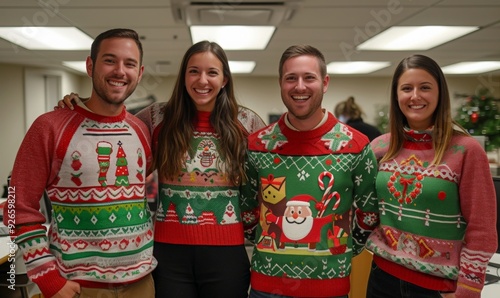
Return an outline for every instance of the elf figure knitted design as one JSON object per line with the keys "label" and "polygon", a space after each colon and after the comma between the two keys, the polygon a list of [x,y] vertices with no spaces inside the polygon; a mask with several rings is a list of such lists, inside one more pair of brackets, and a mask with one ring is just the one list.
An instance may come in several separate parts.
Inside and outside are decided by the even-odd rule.
{"label": "elf figure knitted design", "polygon": [[[352,256],[360,252],[368,235],[378,222],[377,211],[377,201],[375,191],[376,161],[366,136],[340,122],[330,113],[326,112],[325,121],[321,126],[309,131],[296,131],[287,126],[284,115],[277,122],[249,136],[247,183],[242,189],[244,200],[258,202],[258,223],[255,236],[256,246],[252,258],[251,288],[259,291],[295,297],[326,297],[347,295],[350,289],[349,279]],[[360,207],[353,212],[353,203]]]}
{"label": "elf figure knitted design", "polygon": [[[157,266],[152,254],[153,241],[152,218],[145,197],[145,183],[133,175],[129,177],[129,170],[145,172],[151,161],[150,137],[144,124],[124,110],[120,115],[113,117],[99,116],[77,105],[74,110],[62,109],[47,113],[37,118],[28,131],[17,155],[12,174],[11,183],[16,195],[15,208],[16,215],[15,240],[23,254],[29,278],[37,284],[45,297],[51,297],[59,291],[68,280],[73,280],[85,287],[108,287],[112,284],[125,284],[133,282],[149,274]],[[51,225],[46,233],[44,216],[39,212],[39,202],[45,190],[48,194],[53,208]],[[142,152],[146,157],[146,162],[142,161]],[[139,152],[141,156],[133,156]]]}

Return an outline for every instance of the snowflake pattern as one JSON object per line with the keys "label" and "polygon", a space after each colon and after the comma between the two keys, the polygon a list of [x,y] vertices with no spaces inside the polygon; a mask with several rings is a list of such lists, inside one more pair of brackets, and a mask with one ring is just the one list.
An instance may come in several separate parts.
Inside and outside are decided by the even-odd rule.
{"label": "snowflake pattern", "polygon": [[298,180],[304,181],[311,175],[304,170],[303,170],[301,171],[297,174],[297,177],[300,179]]}
{"label": "snowflake pattern", "polygon": [[370,159],[366,159],[365,168],[365,169],[369,174],[371,171],[374,167],[373,161]]}
{"label": "snowflake pattern", "polygon": [[360,176],[355,176],[355,181],[354,181],[358,187],[363,181],[362,175],[358,175]]}

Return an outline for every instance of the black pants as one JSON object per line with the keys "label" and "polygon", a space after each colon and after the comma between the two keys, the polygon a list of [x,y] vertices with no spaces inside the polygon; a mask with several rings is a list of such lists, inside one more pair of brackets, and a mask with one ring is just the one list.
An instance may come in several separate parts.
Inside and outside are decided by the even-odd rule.
{"label": "black pants", "polygon": [[366,298],[438,298],[442,297],[439,291],[427,289],[405,281],[399,279],[377,267],[373,261],[372,266],[368,282]]}
{"label": "black pants", "polygon": [[244,298],[248,297],[250,274],[250,263],[244,245],[236,246],[208,246],[186,245],[177,245],[154,242],[154,255],[158,261],[158,265],[153,274],[155,285],[156,297],[191,298]]}

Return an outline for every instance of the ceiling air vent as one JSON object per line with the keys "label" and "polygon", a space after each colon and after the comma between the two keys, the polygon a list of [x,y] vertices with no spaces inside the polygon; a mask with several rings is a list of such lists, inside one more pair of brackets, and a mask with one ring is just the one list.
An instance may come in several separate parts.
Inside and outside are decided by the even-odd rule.
{"label": "ceiling air vent", "polygon": [[223,25],[271,25],[276,26],[285,21],[290,20],[299,0],[277,1],[243,1],[239,0],[235,1],[197,1],[171,0],[171,5],[172,13],[176,22],[186,23],[188,26],[195,25],[210,25],[214,26]]}

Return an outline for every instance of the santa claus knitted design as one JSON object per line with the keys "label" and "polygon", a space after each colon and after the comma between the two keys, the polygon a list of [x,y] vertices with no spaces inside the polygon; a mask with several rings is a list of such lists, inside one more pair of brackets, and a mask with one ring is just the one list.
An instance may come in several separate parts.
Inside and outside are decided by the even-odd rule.
{"label": "santa claus knitted design", "polygon": [[[252,288],[269,293],[280,293],[285,296],[302,297],[324,297],[348,295],[349,289],[349,276],[351,269],[351,258],[360,251],[366,238],[377,223],[377,203],[374,185],[376,173],[376,160],[365,136],[337,121],[330,112],[327,121],[315,130],[301,132],[290,129],[285,123],[284,116],[277,122],[249,136],[248,182],[241,193],[248,200],[259,198],[258,222],[255,239],[256,245],[252,259]],[[355,213],[351,212],[354,201],[359,208]]]}

